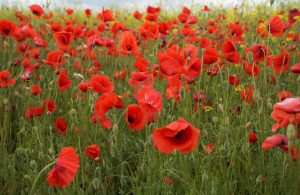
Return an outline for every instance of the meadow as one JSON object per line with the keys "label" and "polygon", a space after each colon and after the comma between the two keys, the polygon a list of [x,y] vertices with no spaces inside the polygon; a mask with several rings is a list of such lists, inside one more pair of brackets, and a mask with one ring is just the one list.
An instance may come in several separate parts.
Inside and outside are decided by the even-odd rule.
{"label": "meadow", "polygon": [[51,9],[47,6],[33,5],[19,10],[2,6],[0,12],[0,188],[0,194],[208,194],[300,194],[300,131],[298,125],[300,121],[300,13],[300,2],[276,4],[273,0],[264,4],[253,7],[245,4],[234,8],[204,6],[200,8],[182,7],[178,13],[159,6],[149,6],[143,10],[124,11],[104,8],[98,12],[89,9],[77,10],[70,8]]}

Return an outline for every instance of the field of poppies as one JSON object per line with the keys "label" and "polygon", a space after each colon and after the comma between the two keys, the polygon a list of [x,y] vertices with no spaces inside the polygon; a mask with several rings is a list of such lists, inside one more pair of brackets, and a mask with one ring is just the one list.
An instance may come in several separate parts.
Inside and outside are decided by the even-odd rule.
{"label": "field of poppies", "polygon": [[50,10],[48,6],[32,5],[21,10],[2,6],[0,13],[0,173],[0,194],[208,194],[300,194],[300,74],[300,3],[276,3],[269,1],[253,8],[243,3],[241,7],[229,8],[204,6],[200,8],[182,7],[178,13],[159,6],[149,6],[143,10],[124,11],[105,8],[97,12],[90,9],[78,10],[69,8]]}

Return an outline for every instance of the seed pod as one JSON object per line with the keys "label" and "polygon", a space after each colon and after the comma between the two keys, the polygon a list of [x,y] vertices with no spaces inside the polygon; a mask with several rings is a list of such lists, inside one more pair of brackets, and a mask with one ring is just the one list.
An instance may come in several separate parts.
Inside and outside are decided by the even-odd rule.
{"label": "seed pod", "polygon": [[294,125],[293,124],[289,124],[287,128],[288,145],[289,149],[290,148],[294,145],[294,142],[296,138],[296,130]]}

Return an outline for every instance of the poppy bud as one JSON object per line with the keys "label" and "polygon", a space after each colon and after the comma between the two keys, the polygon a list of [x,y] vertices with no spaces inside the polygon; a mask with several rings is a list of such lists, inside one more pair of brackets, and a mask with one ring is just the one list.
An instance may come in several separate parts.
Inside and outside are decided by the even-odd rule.
{"label": "poppy bud", "polygon": [[100,184],[100,182],[98,178],[94,178],[92,182],[92,184],[95,190],[97,190],[99,188]]}
{"label": "poppy bud", "polygon": [[245,126],[246,129],[250,127],[251,126],[251,122],[247,122]]}
{"label": "poppy bud", "polygon": [[35,160],[31,160],[30,162],[30,166],[32,169],[32,170],[36,171],[37,169],[37,164]]}
{"label": "poppy bud", "polygon": [[88,161],[85,165],[85,168],[84,166],[85,171],[89,172],[88,171],[90,170],[91,166],[89,162]]}
{"label": "poppy bud", "polygon": [[267,103],[267,105],[268,109],[272,109],[273,107],[273,105],[270,98],[268,98]]}
{"label": "poppy bud", "polygon": [[291,148],[294,144],[294,142],[296,138],[296,130],[294,125],[293,124],[289,124],[287,127],[287,131],[288,143],[289,148]]}
{"label": "poppy bud", "polygon": [[4,100],[3,98],[3,104],[6,105],[10,102],[9,101],[6,97]]}
{"label": "poppy bud", "polygon": [[73,73],[73,77],[79,80],[84,80],[84,76],[78,73]]}
{"label": "poppy bud", "polygon": [[101,176],[101,171],[100,167],[96,167],[95,171],[95,175],[100,176]]}
{"label": "poppy bud", "polygon": [[215,124],[216,123],[218,122],[218,117],[214,116],[213,115],[212,120]]}
{"label": "poppy bud", "polygon": [[77,113],[76,109],[72,108],[69,112],[69,114],[71,117],[75,117]]}
{"label": "poppy bud", "polygon": [[38,155],[38,160],[42,161],[42,159],[43,161],[45,156],[43,152],[39,152]]}
{"label": "poppy bud", "polygon": [[22,147],[16,149],[16,156],[19,157],[24,157],[25,156],[25,152],[24,148],[20,148]]}

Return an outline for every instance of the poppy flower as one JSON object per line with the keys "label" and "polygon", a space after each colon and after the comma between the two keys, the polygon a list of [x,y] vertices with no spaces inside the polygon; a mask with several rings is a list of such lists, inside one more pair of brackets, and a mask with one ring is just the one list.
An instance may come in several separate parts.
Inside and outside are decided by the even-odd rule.
{"label": "poppy flower", "polygon": [[244,34],[243,30],[239,24],[229,24],[228,27],[228,32],[233,36],[242,36]]}
{"label": "poppy flower", "polygon": [[253,144],[254,143],[258,140],[258,138],[255,132],[253,131],[251,131],[248,136],[248,139],[249,143]]}
{"label": "poppy flower", "polygon": [[95,144],[91,145],[90,145],[85,148],[85,151],[84,151],[87,156],[92,159],[97,160],[99,159],[100,154],[101,150],[99,145]]}
{"label": "poppy flower", "polygon": [[160,128],[154,130],[152,136],[154,143],[158,150],[164,153],[170,153],[174,151],[174,150],[178,150],[183,153],[187,153],[193,151],[195,148],[198,142],[200,135],[200,131],[188,122],[182,118],[179,118],[179,120],[171,123],[168,125],[164,127]]}
{"label": "poppy flower", "polygon": [[60,91],[64,91],[68,89],[72,84],[72,82],[69,78],[66,72],[61,72],[59,75],[58,80],[57,78],[57,82],[59,90]]}
{"label": "poppy flower", "polygon": [[182,51],[181,53],[182,53],[185,59],[189,57],[190,57],[192,58],[197,56],[198,54],[198,50],[196,46],[192,44],[190,44],[186,46],[185,47]]}
{"label": "poppy flower", "polygon": [[44,109],[45,108],[46,108],[48,113],[52,113],[55,112],[57,107],[56,108],[56,103],[54,102],[55,101],[49,98],[47,98],[43,100]]}
{"label": "poppy flower", "polygon": [[253,86],[248,86],[250,87],[247,87],[241,91],[240,95],[242,99],[242,100],[246,101],[247,104],[251,104],[253,95]]}
{"label": "poppy flower", "polygon": [[44,63],[53,67],[57,67],[61,65],[61,64],[65,62],[64,53],[63,51],[59,50],[54,50],[50,52],[47,54],[47,58],[45,61],[44,59]]}
{"label": "poppy flower", "polygon": [[227,39],[226,41],[222,43],[222,51],[225,55],[227,60],[230,62],[235,63],[233,64],[238,64],[240,60],[240,56],[237,50],[236,46],[231,40]]}
{"label": "poppy flower", "polygon": [[68,15],[69,15],[73,14],[74,10],[70,8],[68,8],[65,10]]}
{"label": "poppy flower", "polygon": [[298,16],[300,16],[300,11],[296,8],[289,10],[288,19],[289,23],[293,24],[293,23],[297,22],[296,21],[295,17]]}
{"label": "poppy flower", "polygon": [[103,8],[102,12],[98,14],[97,18],[102,20],[103,22],[114,21],[114,17],[112,11],[108,9],[105,9]]}
{"label": "poppy flower", "polygon": [[286,51],[286,48],[284,47],[282,47],[283,52],[277,55],[269,55],[267,58],[267,66],[271,66],[276,73],[283,73],[288,69],[290,60],[290,53]]}
{"label": "poppy flower", "polygon": [[87,17],[90,17],[91,13],[91,9],[87,9],[89,8],[85,9],[85,13]]}
{"label": "poppy flower", "polygon": [[98,98],[94,106],[94,111],[98,120],[100,120],[100,124],[106,128],[110,128],[112,124],[111,120],[105,116],[108,111],[112,108],[114,107],[120,109],[124,107],[123,101],[122,100],[117,94],[113,93],[104,93],[103,95]]}
{"label": "poppy flower", "polygon": [[288,139],[285,135],[281,134],[277,134],[266,138],[263,142],[262,147],[263,150],[266,150],[271,149],[275,147],[280,147],[286,151],[287,149],[288,151]]}
{"label": "poppy flower", "polygon": [[30,9],[32,13],[33,14],[38,17],[41,17],[43,15],[44,11],[42,7],[36,4],[29,6]]}
{"label": "poppy flower", "polygon": [[215,152],[215,148],[213,144],[212,143],[208,143],[205,147],[206,154],[207,153],[214,153]]}
{"label": "poppy flower", "polygon": [[90,86],[96,91],[100,93],[109,92],[113,92],[114,90],[114,86],[111,82],[109,77],[105,75],[96,74],[91,76]]}
{"label": "poppy flower", "polygon": [[296,73],[300,73],[300,63],[296,63],[298,64],[293,65],[290,70],[291,72]]}
{"label": "poppy flower", "polygon": [[54,129],[58,131],[61,135],[65,135],[66,133],[66,132],[68,125],[66,120],[65,120],[60,116],[59,115],[56,119],[54,127]]}
{"label": "poppy flower", "polygon": [[15,84],[16,80],[13,78],[11,78],[11,72],[8,70],[2,70],[4,71],[0,71],[0,87],[2,87],[11,86]]}
{"label": "poppy flower", "polygon": [[53,37],[56,41],[56,43],[59,49],[68,49],[71,42],[73,38],[73,34],[71,32],[67,32],[63,31],[61,32],[55,32],[53,35]]}
{"label": "poppy flower", "polygon": [[27,108],[25,112],[25,118],[26,120],[30,119],[34,117],[41,116],[44,114],[44,107],[29,107],[31,108]]}
{"label": "poppy flower", "polygon": [[276,103],[273,107],[273,111],[271,114],[272,119],[276,121],[276,122],[272,127],[272,131],[275,131],[280,127],[288,126],[291,123],[295,124],[299,124],[300,122],[300,98],[296,97],[298,98],[287,98],[280,102]]}
{"label": "poppy flower", "polygon": [[160,66],[160,70],[165,74],[168,76],[170,76],[182,73],[183,59],[184,58],[181,58],[175,54],[167,53],[158,53],[158,57]]}
{"label": "poppy flower", "polygon": [[290,98],[294,95],[289,91],[285,90],[282,91],[277,94],[277,96],[280,102],[281,101],[282,101],[286,99],[286,98]]}
{"label": "poppy flower", "polygon": [[41,93],[42,91],[42,90],[39,85],[32,85],[30,89],[30,90],[33,95],[37,95]]}
{"label": "poppy flower", "polygon": [[250,51],[252,52],[253,61],[256,62],[264,61],[267,55],[268,57],[269,53],[269,50],[268,52],[267,46],[260,44],[258,44],[256,45],[246,49],[246,54],[247,56]]}
{"label": "poppy flower", "polygon": [[141,72],[143,72],[147,71],[147,67],[149,64],[149,63],[146,59],[141,56],[137,56],[135,61],[134,63],[134,67]]}
{"label": "poppy flower", "polygon": [[166,90],[166,97],[169,99],[175,98],[176,103],[177,102],[180,102],[182,97],[181,98],[180,92],[182,85],[182,83],[179,75],[174,75],[176,76],[171,76],[167,77],[168,82]]}
{"label": "poppy flower", "polygon": [[204,91],[200,90],[196,91],[193,95],[193,100],[196,102],[202,102],[206,100],[207,98],[207,96]]}
{"label": "poppy flower", "polygon": [[153,122],[155,117],[157,113],[161,111],[162,107],[162,98],[161,94],[152,87],[150,86],[145,86],[139,90],[136,96],[136,98],[140,106],[145,112],[147,116],[148,120],[148,122]]}
{"label": "poppy flower", "polygon": [[128,106],[125,117],[127,125],[131,128],[132,131],[136,130],[140,131],[139,130],[143,129],[146,123],[146,116],[144,112],[139,106],[135,104],[132,104]]}
{"label": "poppy flower", "polygon": [[120,39],[120,49],[122,49],[118,52],[121,54],[132,54],[134,55],[138,53],[138,46],[136,42],[136,40],[132,33],[130,31],[126,31],[122,33]]}
{"label": "poppy flower", "polygon": [[244,62],[243,66],[244,70],[248,73],[246,74],[256,77],[258,76],[260,68],[258,65],[252,63]]}
{"label": "poppy flower", "polygon": [[220,55],[219,54],[218,50],[214,48],[210,47],[206,47],[204,52],[203,55],[203,60],[204,64],[209,64],[207,65],[215,63],[219,58]]}
{"label": "poppy flower", "polygon": [[142,86],[152,86],[154,82],[154,78],[152,74],[148,74],[150,73],[146,71],[147,72],[132,72],[131,77],[128,82],[130,86],[137,88],[141,87]]}
{"label": "poppy flower", "polygon": [[0,20],[0,34],[4,36],[12,36],[16,35],[16,33],[18,29],[17,25],[13,22],[9,20]]}
{"label": "poppy flower", "polygon": [[73,147],[63,147],[56,161],[55,165],[52,169],[48,174],[47,179],[48,184],[52,186],[62,187],[63,188],[69,185],[76,175],[77,171],[80,166],[79,161],[79,155],[78,155]]}
{"label": "poppy flower", "polygon": [[267,26],[269,30],[272,35],[273,36],[278,37],[282,36],[282,35],[284,31],[284,25],[280,17],[278,16],[272,16],[270,20],[267,24]]}
{"label": "poppy flower", "polygon": [[143,14],[138,11],[135,11],[134,14],[133,14],[136,19],[139,20],[141,19],[143,15],[141,15]]}
{"label": "poppy flower", "polygon": [[231,86],[232,85],[238,86],[240,83],[240,76],[237,76],[233,74],[231,74],[228,76],[228,80]]}

